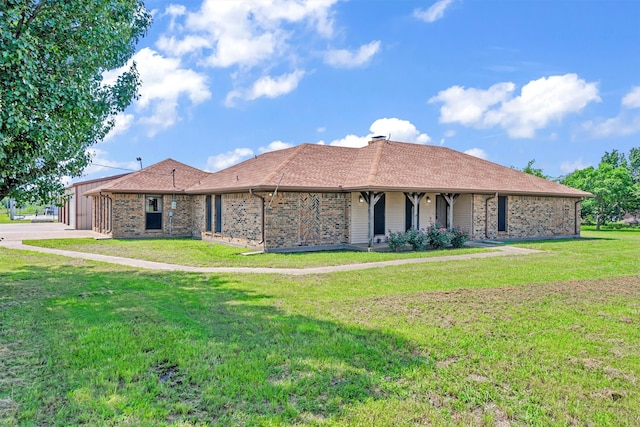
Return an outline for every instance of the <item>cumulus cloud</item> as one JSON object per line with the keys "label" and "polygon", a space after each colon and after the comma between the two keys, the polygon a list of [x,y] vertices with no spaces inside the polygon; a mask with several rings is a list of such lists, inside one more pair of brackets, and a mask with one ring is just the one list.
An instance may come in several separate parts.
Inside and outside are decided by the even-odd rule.
{"label": "cumulus cloud", "polygon": [[465,150],[464,153],[478,158],[486,160],[488,159],[488,155],[483,149],[477,148],[473,148],[471,149]]}
{"label": "cumulus cloud", "polygon": [[[253,67],[261,63],[286,54],[289,50],[289,38],[297,31],[303,31],[310,27],[321,37],[331,37],[333,33],[333,13],[331,8],[338,0],[290,1],[283,0],[265,1],[259,0],[231,1],[205,0],[199,11],[186,14],[185,25],[181,27],[182,33],[173,38],[165,37],[157,46],[172,55],[180,55],[188,52],[199,53],[208,66],[225,68],[236,65],[243,67]],[[291,27],[299,23],[299,27]],[[191,42],[186,41],[191,36]],[[197,39],[197,43],[192,42]]]}
{"label": "cumulus cloud", "polygon": [[[256,153],[250,148],[236,148],[236,149],[208,157],[206,169],[211,172],[223,169],[233,165],[256,155]],[[264,153],[278,150],[292,147],[293,144],[277,140],[258,148],[258,153]]]}
{"label": "cumulus cloud", "polygon": [[[181,66],[181,60],[174,58],[168,58],[149,48],[143,48],[135,54],[129,64],[119,69],[109,71],[103,74],[103,84],[112,84],[122,72],[130,67],[132,60],[136,62],[141,81],[140,92],[140,98],[132,103],[133,109],[138,117],[137,122],[148,126],[148,136],[152,136],[161,130],[171,127],[179,120],[178,103],[186,98],[193,105],[199,104],[211,98],[211,93],[208,88],[206,75]],[[116,130],[111,132],[111,137],[131,126],[135,120],[135,116],[127,115],[116,119]]]}
{"label": "cumulus cloud", "polygon": [[236,149],[219,154],[208,157],[207,162],[207,170],[212,172],[226,168],[250,157],[254,155],[253,149],[247,148],[236,148]]}
{"label": "cumulus cloud", "polygon": [[486,90],[471,88],[467,89],[461,86],[453,86],[445,90],[441,91],[435,96],[430,98],[428,102],[433,103],[440,102],[444,104],[440,110],[440,122],[445,123],[460,123],[464,125],[472,125],[481,122],[489,107],[507,100],[515,88],[515,84],[508,82],[495,84]]}
{"label": "cumulus cloud", "polygon": [[574,74],[565,74],[546,77],[531,81],[522,87],[520,95],[514,96],[515,84],[511,82],[498,83],[486,90],[454,86],[440,92],[429,100],[430,103],[443,102],[440,112],[440,123],[459,123],[466,126],[473,126],[478,128],[499,126],[503,128],[511,138],[533,138],[537,130],[545,128],[553,121],[560,121],[568,114],[580,113],[589,103],[601,101],[596,83],[589,83]]}
{"label": "cumulus cloud", "polygon": [[225,101],[225,105],[230,106],[234,106],[237,99],[247,100],[251,101],[262,97],[275,98],[288,93],[296,89],[298,85],[305,73],[301,69],[296,71],[276,77],[266,76],[259,78],[249,89],[236,89],[228,94]]}
{"label": "cumulus cloud", "polygon": [[324,53],[324,62],[329,65],[338,68],[354,68],[363,66],[369,63],[373,57],[380,49],[380,41],[373,41],[362,46],[354,52],[344,49],[330,50]]}
{"label": "cumulus cloud", "polygon": [[366,146],[373,136],[390,136],[392,140],[424,144],[428,143],[431,139],[428,134],[419,132],[415,126],[409,121],[396,118],[383,118],[374,121],[370,127],[370,133],[364,136],[359,136],[351,134],[339,139],[332,141],[329,145],[348,147],[361,147]]}
{"label": "cumulus cloud", "polygon": [[453,2],[453,0],[438,0],[431,6],[426,10],[416,9],[413,14],[415,18],[430,23],[434,22],[440,19],[444,16],[445,11]]}
{"label": "cumulus cloud", "polygon": [[121,113],[114,117],[114,125],[110,131],[102,141],[107,141],[111,139],[115,136],[119,134],[123,134],[130,128],[134,121],[134,115],[132,114]]}
{"label": "cumulus cloud", "polygon": [[574,161],[563,161],[560,165],[560,169],[563,173],[568,174],[573,172],[577,170],[583,169],[589,166],[588,164],[584,164],[583,161],[582,157],[581,157]]}
{"label": "cumulus cloud", "polygon": [[635,86],[622,100],[622,106],[631,109],[636,108],[640,108],[640,86]]}
{"label": "cumulus cloud", "polygon": [[640,115],[630,116],[626,114],[621,114],[617,116],[609,119],[593,120],[588,121],[582,124],[582,131],[592,138],[601,138],[615,136],[628,136],[640,132]]}
{"label": "cumulus cloud", "polygon": [[180,60],[173,58],[166,58],[149,48],[144,48],[134,55],[133,60],[137,62],[142,84],[140,89],[141,97],[135,104],[135,109],[144,116],[140,118],[140,122],[149,125],[148,135],[152,136],[160,130],[170,127],[179,120],[178,107],[179,100],[186,97],[194,106],[211,98],[211,94],[208,88],[205,76],[190,69],[182,68]]}
{"label": "cumulus cloud", "polygon": [[289,148],[293,146],[293,144],[277,140],[272,142],[266,146],[262,147],[259,148],[259,152],[262,153],[274,151]]}

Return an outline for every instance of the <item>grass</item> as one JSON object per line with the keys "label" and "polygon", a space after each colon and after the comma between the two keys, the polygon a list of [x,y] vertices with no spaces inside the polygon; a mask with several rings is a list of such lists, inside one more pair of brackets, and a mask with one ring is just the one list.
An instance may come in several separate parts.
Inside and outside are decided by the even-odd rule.
{"label": "grass", "polygon": [[457,255],[487,251],[486,249],[474,248],[451,249],[442,251],[406,252],[382,252],[332,251],[291,253],[267,253],[244,256],[240,254],[252,251],[249,249],[241,248],[192,239],[156,239],[152,240],[130,239],[96,240],[91,238],[77,239],[28,240],[23,242],[28,245],[82,252],[125,257],[174,264],[202,267],[271,267],[298,268],[372,262],[398,259],[430,257],[449,255]]}
{"label": "grass", "polygon": [[399,266],[353,272],[295,277],[272,275],[225,275],[155,272],[34,253],[0,249],[0,425],[266,425],[356,426],[471,425],[640,425],[640,266],[640,232],[586,232],[587,239],[523,243],[545,252],[531,255]]}

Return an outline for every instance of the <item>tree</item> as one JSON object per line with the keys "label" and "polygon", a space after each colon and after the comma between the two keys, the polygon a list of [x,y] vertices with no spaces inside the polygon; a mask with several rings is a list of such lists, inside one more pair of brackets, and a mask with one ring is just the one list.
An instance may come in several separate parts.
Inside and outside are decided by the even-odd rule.
{"label": "tree", "polygon": [[631,149],[628,156],[628,167],[631,174],[631,177],[635,184],[640,184],[640,147],[636,147]]}
{"label": "tree", "polygon": [[610,163],[602,162],[597,169],[590,167],[571,173],[563,180],[563,184],[592,193],[596,197],[583,200],[582,213],[583,218],[592,217],[596,223],[596,229],[599,230],[601,225],[609,221],[614,221],[618,220],[637,203],[629,170],[625,167],[621,166],[614,168]]}
{"label": "tree", "polygon": [[526,167],[522,169],[522,172],[539,177],[545,179],[549,179],[549,177],[542,172],[544,171],[540,168],[534,168],[535,159],[533,159],[528,162]]}
{"label": "tree", "polygon": [[124,68],[112,83],[103,83],[103,73],[125,66],[134,53],[137,42],[146,32],[152,19],[141,0],[94,0],[72,1],[48,0],[0,0],[0,199],[7,196],[21,200],[50,201],[63,191],[62,178],[79,176],[91,159],[86,149],[104,138],[113,125],[114,116],[125,109],[136,97],[140,82],[135,64]]}
{"label": "tree", "polygon": [[623,167],[627,168],[628,166],[626,158],[624,154],[619,152],[614,148],[611,152],[606,152],[601,159],[601,163],[605,163],[611,165],[614,169],[619,167]]}

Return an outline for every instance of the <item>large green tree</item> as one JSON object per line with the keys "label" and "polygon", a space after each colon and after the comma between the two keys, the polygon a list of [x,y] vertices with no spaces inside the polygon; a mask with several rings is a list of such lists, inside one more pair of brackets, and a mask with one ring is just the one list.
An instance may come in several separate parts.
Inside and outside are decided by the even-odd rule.
{"label": "large green tree", "polygon": [[597,168],[591,167],[575,171],[564,178],[563,184],[592,193],[594,198],[585,199],[582,204],[582,216],[592,218],[596,224],[596,229],[607,222],[619,220],[627,212],[632,210],[638,201],[629,169],[623,166],[614,167],[608,162],[603,161]]}
{"label": "large green tree", "polygon": [[151,22],[151,17],[141,0],[0,0],[0,199],[7,196],[22,200],[49,201],[62,191],[62,178],[66,176],[79,176],[90,160],[87,149],[104,138],[113,125],[114,116],[123,110],[136,98],[140,80],[134,64],[122,70],[112,83],[103,82],[104,72],[123,68],[134,54],[137,42],[146,32]]}

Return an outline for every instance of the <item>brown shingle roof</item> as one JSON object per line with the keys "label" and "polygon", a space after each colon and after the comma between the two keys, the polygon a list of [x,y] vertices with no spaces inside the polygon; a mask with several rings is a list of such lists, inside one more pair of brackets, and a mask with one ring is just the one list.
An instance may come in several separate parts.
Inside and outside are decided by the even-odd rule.
{"label": "brown shingle roof", "polygon": [[546,180],[444,147],[378,140],[363,148],[351,148],[306,144],[287,149],[266,153],[210,175],[199,183],[188,189],[188,193],[207,193],[273,189],[307,191],[366,191],[370,190],[471,193],[494,193],[590,197],[589,193]]}
{"label": "brown shingle roof", "polygon": [[85,193],[85,195],[96,194],[100,192],[127,193],[146,193],[167,194],[184,192],[187,188],[191,187],[210,174],[201,170],[192,167],[171,159],[167,159],[153,165],[115,180],[103,186],[98,187]]}

